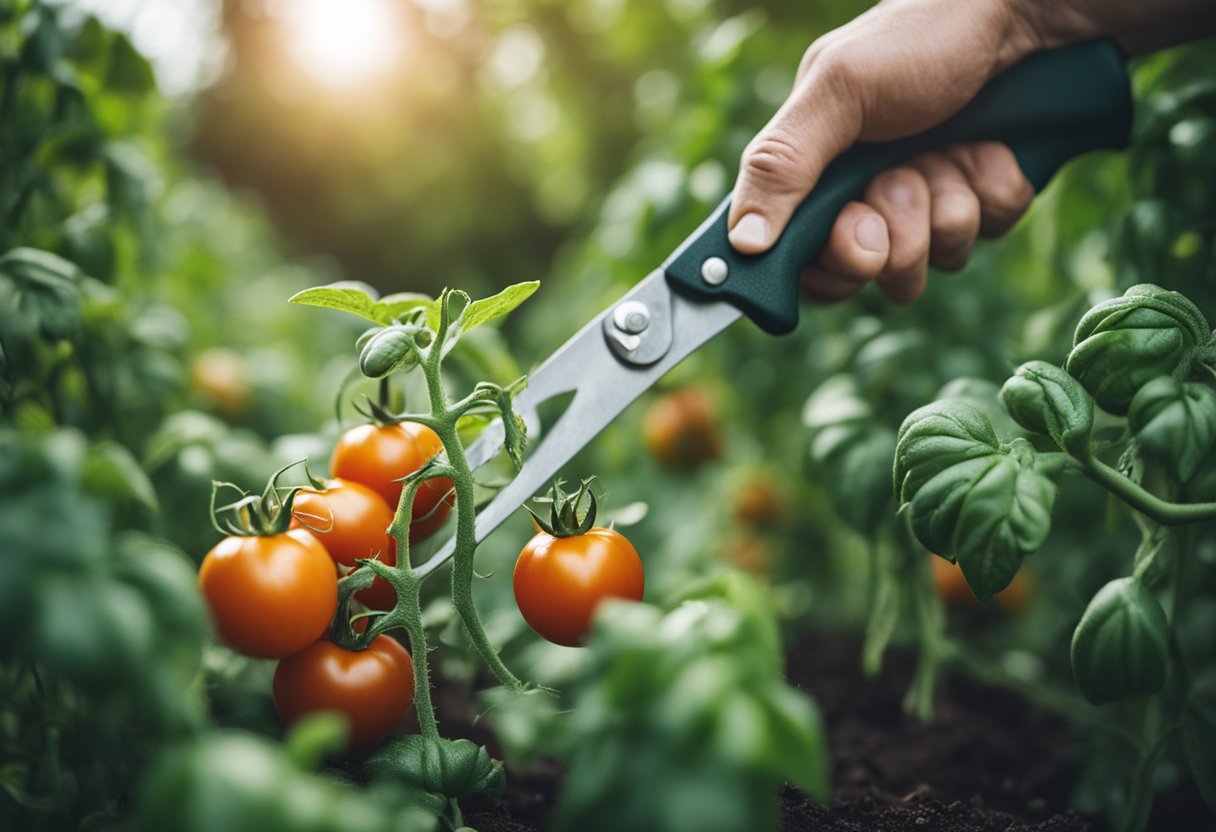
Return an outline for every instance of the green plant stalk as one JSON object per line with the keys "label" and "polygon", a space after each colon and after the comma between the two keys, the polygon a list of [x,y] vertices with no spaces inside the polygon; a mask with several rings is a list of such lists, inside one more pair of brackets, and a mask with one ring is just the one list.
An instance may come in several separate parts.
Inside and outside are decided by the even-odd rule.
{"label": "green plant stalk", "polygon": [[444,337],[436,338],[422,367],[429,395],[434,428],[446,452],[456,500],[457,529],[451,581],[451,596],[453,604],[466,628],[474,647],[499,681],[511,691],[524,690],[525,684],[508,669],[489,640],[477,612],[473,595],[474,557],[476,547],[474,490],[473,478],[455,425],[462,409],[460,405],[450,407],[442,382],[440,364]]}
{"label": "green plant stalk", "polygon": [[903,704],[905,711],[914,715],[924,723],[933,719],[933,699],[940,668],[949,651],[949,646],[945,636],[945,619],[943,607],[934,585],[928,559],[924,557],[915,557],[913,565],[914,574],[911,581],[905,581],[904,585],[910,594],[915,618],[919,648],[918,662],[912,682],[905,696]]}
{"label": "green plant stalk", "polygon": [[1102,486],[1136,510],[1164,526],[1176,526],[1216,519],[1216,503],[1173,503],[1157,497],[1090,454],[1087,458],[1078,458],[1081,471],[1092,480]]}
{"label": "green plant stalk", "polygon": [[394,608],[369,626],[360,641],[358,649],[364,649],[379,635],[395,628],[403,628],[407,633],[414,672],[414,701],[421,734],[436,741],[439,737],[429,678],[428,647],[421,611],[421,587],[423,579],[414,569],[410,560],[409,541],[409,521],[417,491],[425,479],[419,478],[406,482],[387,533],[396,541],[397,561],[395,566],[382,565],[384,576],[393,586],[396,597]]}

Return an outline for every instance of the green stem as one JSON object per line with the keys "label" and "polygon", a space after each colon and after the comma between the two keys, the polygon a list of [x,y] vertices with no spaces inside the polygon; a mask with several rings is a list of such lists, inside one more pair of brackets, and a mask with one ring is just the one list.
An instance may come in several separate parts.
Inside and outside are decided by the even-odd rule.
{"label": "green stem", "polygon": [[1093,456],[1080,460],[1082,473],[1117,496],[1130,506],[1163,525],[1175,526],[1216,519],[1216,503],[1197,503],[1179,504],[1160,499]]}
{"label": "green stem", "polygon": [[941,664],[950,650],[945,635],[945,617],[941,601],[935,589],[929,560],[922,556],[913,558],[915,574],[905,584],[911,593],[919,647],[918,661],[913,680],[905,696],[904,709],[925,723],[933,719],[933,700]]}
{"label": "green stem", "polygon": [[429,739],[438,740],[439,735],[429,680],[429,650],[422,620],[420,597],[421,580],[410,568],[399,573],[404,579],[398,587],[398,603],[393,613],[399,612],[409,640],[415,675],[415,706],[419,722],[420,733]]}
{"label": "green stem", "polygon": [[473,645],[495,677],[511,691],[524,690],[525,684],[507,668],[488,638],[477,612],[473,595],[474,557],[477,543],[475,532],[476,507],[474,500],[474,482],[463,447],[456,429],[457,409],[450,406],[443,386],[440,368],[444,337],[439,335],[431,347],[422,367],[430,399],[435,430],[446,452],[450,477],[454,488],[457,527],[451,581],[451,600],[466,629]]}
{"label": "green stem", "polygon": [[456,541],[451,579],[451,593],[452,601],[466,628],[474,647],[500,682],[513,692],[524,689],[524,683],[507,668],[490,642],[476,610],[473,592],[475,537],[475,510],[472,476],[454,424],[444,426],[439,436],[448,453],[449,464],[453,470],[452,482],[455,490],[457,521]]}

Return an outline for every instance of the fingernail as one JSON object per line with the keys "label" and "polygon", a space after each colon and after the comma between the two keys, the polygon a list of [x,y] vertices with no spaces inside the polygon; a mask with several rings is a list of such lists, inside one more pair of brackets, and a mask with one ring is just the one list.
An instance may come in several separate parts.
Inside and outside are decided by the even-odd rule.
{"label": "fingernail", "polygon": [[880,253],[885,251],[888,246],[887,233],[884,222],[877,217],[870,215],[862,218],[855,227],[855,238],[858,244],[866,251]]}
{"label": "fingernail", "polygon": [[763,216],[755,213],[748,213],[743,216],[728,235],[730,242],[737,247],[756,248],[766,247],[769,243],[769,224]]}

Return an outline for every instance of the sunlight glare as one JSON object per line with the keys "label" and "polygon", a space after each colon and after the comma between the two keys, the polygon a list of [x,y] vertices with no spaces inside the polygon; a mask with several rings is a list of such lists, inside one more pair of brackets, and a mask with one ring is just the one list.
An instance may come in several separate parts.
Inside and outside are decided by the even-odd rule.
{"label": "sunlight glare", "polygon": [[302,69],[321,83],[338,88],[347,88],[386,74],[399,62],[404,45],[402,20],[393,0],[294,0],[280,5],[290,35],[292,56]]}

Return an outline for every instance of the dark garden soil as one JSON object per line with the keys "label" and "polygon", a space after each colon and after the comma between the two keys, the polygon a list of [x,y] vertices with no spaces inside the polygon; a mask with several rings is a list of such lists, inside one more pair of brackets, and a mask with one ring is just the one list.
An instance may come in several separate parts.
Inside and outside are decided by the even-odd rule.
{"label": "dark garden soil", "polygon": [[[828,806],[817,806],[791,786],[781,793],[781,823],[788,832],[1107,832],[1104,822],[1068,810],[1068,796],[1076,775],[1076,736],[1058,719],[1033,710],[1013,695],[955,680],[940,694],[934,723],[927,725],[903,714],[900,703],[913,669],[913,657],[892,652],[880,679],[864,680],[858,667],[859,645],[851,639],[816,637],[797,646],[788,656],[788,680],[814,697],[823,712],[833,764],[833,799]],[[507,792],[498,806],[468,806],[467,823],[482,832],[541,832],[560,791],[561,765],[550,762],[527,772],[509,771]],[[1204,828],[1190,801],[1159,805],[1152,829],[1179,831]],[[455,693],[439,688],[439,707],[446,716],[444,731],[495,745],[480,726],[457,725],[460,702]]]}

